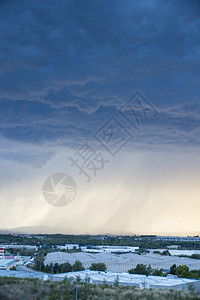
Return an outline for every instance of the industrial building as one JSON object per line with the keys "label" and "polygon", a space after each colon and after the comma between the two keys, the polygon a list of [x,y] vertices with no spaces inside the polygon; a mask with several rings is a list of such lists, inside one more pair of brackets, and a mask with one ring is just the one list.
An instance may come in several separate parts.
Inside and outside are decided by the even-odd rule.
{"label": "industrial building", "polygon": [[102,252],[109,253],[125,253],[134,252],[139,249],[139,247],[123,246],[105,246],[102,245],[98,246],[83,246],[81,247],[81,251],[91,253],[104,253]]}
{"label": "industrial building", "polygon": [[185,288],[187,291],[188,285],[192,283],[195,289],[199,291],[200,285],[200,280],[180,278],[176,277],[177,276],[170,275],[166,277],[156,276],[150,276],[134,274],[124,273],[102,272],[86,270],[85,271],[73,272],[66,273],[53,275],[53,280],[56,281],[62,280],[66,278],[72,278],[72,280],[76,280],[78,276],[82,282],[89,279],[90,283],[97,284],[101,284],[105,282],[109,284],[113,284],[117,280],[120,285],[124,285],[129,286],[134,285],[141,288],[173,288],[180,289]]}
{"label": "industrial building", "polygon": [[14,249],[19,249],[34,250],[38,250],[38,247],[37,246],[29,245],[21,245],[9,244],[11,245],[6,244],[4,245],[0,245],[0,248],[4,248],[4,250],[9,248]]}
{"label": "industrial building", "polygon": [[70,250],[79,249],[79,244],[65,244],[65,246],[61,246],[59,245],[58,244],[57,249],[63,249]]}
{"label": "industrial building", "polygon": [[0,259],[0,270],[8,270],[14,265],[15,261],[14,259]]}
{"label": "industrial building", "polygon": [[[179,256],[181,255],[190,256],[194,254],[196,254],[200,255],[200,250],[189,250],[169,249],[169,248],[167,249],[169,253],[173,256]],[[166,249],[147,249],[149,253],[153,254],[154,252],[158,252],[163,253],[161,252],[166,251]]]}
{"label": "industrial building", "polygon": [[39,274],[39,272],[33,272],[30,268],[30,272],[19,271],[9,270],[0,270],[0,277],[8,277],[25,278],[37,278],[41,280],[44,280],[47,275],[43,274]]}
{"label": "industrial building", "polygon": [[42,274],[39,272],[34,272],[31,269],[30,272],[16,271],[0,270],[0,276],[12,277],[21,278],[37,278],[41,280],[61,281],[67,278],[71,278],[73,282],[79,277],[81,281],[85,281],[89,279],[90,283],[97,284],[101,284],[106,282],[108,284],[113,284],[118,281],[119,285],[123,285],[130,286],[134,285],[140,288],[163,288],[184,289],[188,290],[188,285],[192,283],[196,291],[200,291],[200,280],[180,278],[172,275],[166,277],[154,276],[149,276],[134,274],[122,273],[108,272],[104,272],[92,271],[88,270],[75,272],[64,273],[52,275],[46,273]]}
{"label": "industrial building", "polygon": [[68,262],[72,264],[77,260],[81,261],[81,262],[85,268],[89,268],[93,262],[94,263],[101,262],[106,264],[107,270],[113,272],[127,272],[130,268],[135,268],[137,264],[143,264],[148,265],[150,264],[153,269],[159,269],[163,268],[165,270],[169,270],[172,265],[175,264],[178,266],[181,265],[187,265],[190,270],[196,269],[200,269],[200,260],[182,257],[172,256],[164,256],[157,254],[150,254],[140,255],[133,253],[120,254],[106,253],[89,253],[79,252],[75,253],[55,252],[51,252],[53,253],[48,253],[43,264],[48,265],[57,263],[62,264]]}
{"label": "industrial building", "polygon": [[200,237],[198,236],[191,237],[191,236],[184,237],[178,236],[157,236],[156,239],[158,241],[171,241],[169,242],[173,241],[184,242],[190,241],[188,242],[200,242]]}
{"label": "industrial building", "polygon": [[82,246],[80,247],[79,244],[65,244],[65,246],[59,245],[57,245],[57,249],[61,249],[72,250],[76,249],[77,250],[80,248],[82,252],[95,253],[99,253],[103,252],[110,253],[123,253],[134,252],[139,249],[139,247],[125,246],[113,246],[101,245],[97,245],[93,246],[93,245]]}

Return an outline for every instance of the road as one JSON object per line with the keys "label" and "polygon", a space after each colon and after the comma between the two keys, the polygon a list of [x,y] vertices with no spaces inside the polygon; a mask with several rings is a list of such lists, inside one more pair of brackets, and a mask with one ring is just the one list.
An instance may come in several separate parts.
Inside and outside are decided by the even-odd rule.
{"label": "road", "polygon": [[20,265],[16,266],[17,270],[20,271],[32,273],[42,275],[48,274],[46,273],[34,270],[25,266],[18,266]]}

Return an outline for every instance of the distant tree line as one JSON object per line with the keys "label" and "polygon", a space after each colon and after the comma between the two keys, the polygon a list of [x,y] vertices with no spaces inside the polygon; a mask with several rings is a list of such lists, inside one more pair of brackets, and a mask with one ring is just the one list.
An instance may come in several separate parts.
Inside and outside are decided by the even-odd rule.
{"label": "distant tree line", "polygon": [[[34,260],[34,265],[33,267],[35,270],[47,273],[54,273],[52,274],[59,273],[63,273],[76,271],[80,271],[85,270],[85,269],[82,263],[78,260],[75,261],[74,264],[69,264],[71,263],[67,262],[63,264],[58,264],[58,263],[47,265],[44,264],[44,257],[40,255],[37,255]],[[100,263],[92,263],[90,267],[89,268],[90,270],[101,271],[106,271],[106,266],[104,263],[98,262]]]}
{"label": "distant tree line", "polygon": [[177,255],[180,257],[185,257],[195,259],[200,259],[200,254],[193,254],[191,255]]}
{"label": "distant tree line", "polygon": [[91,270],[97,271],[101,271],[105,272],[107,268],[105,264],[106,263],[102,263],[101,262],[97,263],[92,263],[90,267],[88,268]]}
{"label": "distant tree line", "polygon": [[35,270],[47,273],[54,273],[52,274],[59,273],[63,273],[75,271],[80,271],[84,270],[84,268],[81,262],[77,260],[71,266],[71,264],[67,262],[63,264],[59,264],[57,263],[48,265],[44,265],[44,258],[38,257],[36,257],[34,261],[35,263],[33,267]]}
{"label": "distant tree line", "polygon": [[137,264],[136,268],[133,268],[128,271],[130,275],[131,274],[142,274],[148,276],[148,275],[161,276],[166,276],[164,272],[163,273],[163,269],[159,269],[153,270],[151,266],[149,264],[148,266],[143,264]]}
{"label": "distant tree line", "polygon": [[184,265],[181,265],[177,267],[175,263],[174,265],[171,266],[170,270],[170,274],[173,274],[179,277],[183,278],[200,279],[200,269],[198,270],[192,270],[190,271],[188,266]]}
{"label": "distant tree line", "polygon": [[162,268],[160,269],[155,269],[153,270],[150,265],[138,264],[136,267],[129,270],[129,274],[142,274],[148,276],[148,275],[159,276],[165,276],[169,274],[172,274],[178,276],[176,277],[185,278],[196,279],[200,279],[200,269],[198,270],[192,270],[190,271],[188,266],[184,265],[176,266],[176,264],[172,265],[170,268],[170,269],[169,273],[164,272]]}
{"label": "distant tree line", "polygon": [[[13,236],[10,234],[0,234],[1,243],[10,244],[14,243],[19,244],[27,244],[31,245],[52,247],[56,248],[57,245],[64,245],[70,243],[75,244],[79,244],[80,246],[89,245],[101,245],[124,246],[137,246],[141,248],[141,249],[145,249],[152,248],[152,249],[165,248],[170,245],[174,245],[174,241],[160,241],[156,240],[156,236],[104,236],[103,238],[99,236],[81,235],[75,235],[53,234],[43,234],[31,235],[31,237],[21,236]],[[199,242],[191,241],[176,241],[176,245],[179,245],[181,249],[199,249]]]}

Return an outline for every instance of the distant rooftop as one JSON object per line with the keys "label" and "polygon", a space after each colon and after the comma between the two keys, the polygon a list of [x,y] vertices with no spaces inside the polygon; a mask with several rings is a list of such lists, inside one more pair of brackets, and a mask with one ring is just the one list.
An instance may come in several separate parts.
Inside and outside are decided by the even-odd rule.
{"label": "distant rooftop", "polygon": [[101,262],[105,263],[108,271],[117,272],[127,272],[130,268],[135,268],[137,264],[141,263],[147,265],[151,265],[155,269],[159,269],[161,268],[166,269],[170,269],[171,265],[175,264],[178,265],[187,265],[191,269],[200,269],[200,260],[196,259],[188,258],[173,256],[162,256],[159,254],[150,254],[140,255],[133,253],[120,254],[106,253],[90,253],[80,252],[74,253],[55,252],[48,253],[45,259],[45,265],[49,264],[54,263],[62,264],[68,262],[72,264],[77,260],[81,261],[85,268],[89,268],[92,263]]}
{"label": "distant rooftop", "polygon": [[9,267],[10,266],[15,263],[15,260],[13,259],[0,259],[0,269],[5,269]]}
{"label": "distant rooftop", "polygon": [[73,272],[57,274],[54,275],[30,271],[31,272],[16,271],[0,270],[0,276],[12,277],[23,278],[38,278],[42,280],[47,280],[49,279],[55,281],[61,281],[66,278],[71,278],[76,281],[78,275],[83,282],[86,278],[90,278],[90,282],[95,284],[102,283],[106,281],[108,284],[112,284],[118,279],[120,285],[135,285],[141,287],[144,285],[145,287],[156,288],[162,287],[169,288],[187,288],[187,284],[193,283],[194,286],[198,288],[200,285],[200,280],[191,279],[179,278],[173,275],[165,277],[157,276],[148,276],[136,274],[121,273],[111,272],[102,272],[86,270],[84,271]]}
{"label": "distant rooftop", "polygon": [[169,287],[169,288],[181,285],[182,286],[186,284],[199,282],[198,283],[200,284],[200,280],[191,279],[179,278],[173,275],[165,277],[157,276],[150,276],[134,274],[125,273],[103,272],[84,270],[86,271],[72,272],[54,275],[53,277],[58,278],[71,278],[76,279],[79,275],[82,281],[84,279],[89,277],[91,281],[91,283],[102,283],[105,281],[108,283],[113,283],[117,280],[115,279],[118,278],[119,284],[126,285],[140,285],[142,282],[150,286],[148,287]]}

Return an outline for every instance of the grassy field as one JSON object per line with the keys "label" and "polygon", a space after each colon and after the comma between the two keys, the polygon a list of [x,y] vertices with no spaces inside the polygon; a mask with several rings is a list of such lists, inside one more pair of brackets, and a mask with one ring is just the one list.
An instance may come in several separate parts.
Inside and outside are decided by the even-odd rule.
{"label": "grassy field", "polygon": [[[61,282],[52,282],[48,281],[44,282],[37,279],[21,279],[4,277],[0,277],[0,300],[12,299],[21,300],[25,299],[30,300],[34,299],[49,300],[66,299],[70,300],[75,299],[76,291],[76,283],[71,283],[68,279]],[[89,299],[98,300],[96,299],[102,300],[106,299],[107,300],[127,300],[131,299],[146,300],[157,299],[161,300],[164,299],[175,300],[184,299],[186,300],[195,299],[193,300],[200,299],[200,295],[198,295],[191,291],[190,293],[183,290],[163,289],[156,290],[152,289],[148,290],[141,290],[135,287],[110,286],[105,283],[101,285],[95,285],[87,283],[79,283],[77,288],[78,294],[78,300],[91,300]]]}

